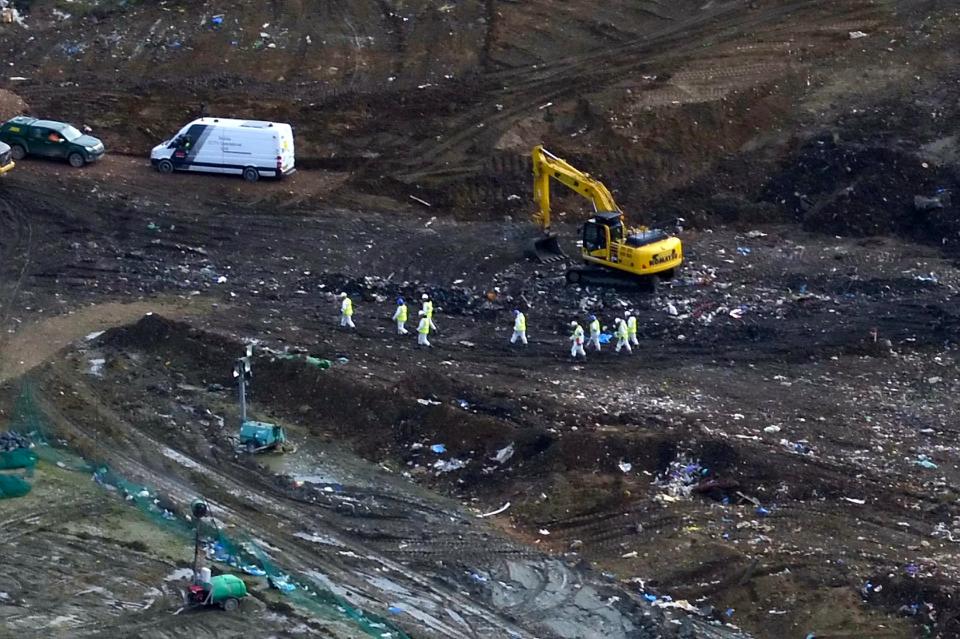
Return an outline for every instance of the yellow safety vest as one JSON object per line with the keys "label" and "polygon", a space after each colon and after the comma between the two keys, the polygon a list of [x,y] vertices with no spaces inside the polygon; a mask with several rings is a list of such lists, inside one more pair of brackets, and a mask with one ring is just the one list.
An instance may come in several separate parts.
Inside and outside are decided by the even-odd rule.
{"label": "yellow safety vest", "polygon": [[397,321],[405,323],[408,318],[408,310],[406,305],[398,305],[398,311],[396,315]]}
{"label": "yellow safety vest", "polygon": [[514,327],[516,331],[522,332],[526,332],[526,323],[525,316],[521,313],[517,315]]}
{"label": "yellow safety vest", "polygon": [[341,309],[343,314],[348,317],[352,316],[353,312],[352,300],[349,298],[345,298],[342,303]]}
{"label": "yellow safety vest", "polygon": [[424,335],[428,335],[430,331],[430,320],[425,315],[420,321],[418,327],[418,332]]}
{"label": "yellow safety vest", "polygon": [[618,337],[623,340],[628,339],[629,335],[629,330],[625,322],[621,322],[618,327],[617,332]]}
{"label": "yellow safety vest", "polygon": [[637,322],[636,317],[631,316],[627,321],[628,327],[628,331],[630,335],[637,335]]}
{"label": "yellow safety vest", "polygon": [[577,325],[574,329],[573,336],[572,336],[575,341],[582,342],[584,335],[584,331],[581,326]]}
{"label": "yellow safety vest", "polygon": [[432,319],[433,311],[433,302],[429,300],[424,302],[423,308],[425,315],[428,319]]}
{"label": "yellow safety vest", "polygon": [[599,334],[601,330],[601,326],[599,320],[594,320],[590,325],[591,334]]}

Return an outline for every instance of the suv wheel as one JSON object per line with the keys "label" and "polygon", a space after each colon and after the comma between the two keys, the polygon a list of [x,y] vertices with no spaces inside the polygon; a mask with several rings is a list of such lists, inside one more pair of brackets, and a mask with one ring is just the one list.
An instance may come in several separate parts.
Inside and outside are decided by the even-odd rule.
{"label": "suv wheel", "polygon": [[11,147],[11,155],[14,160],[17,161],[21,160],[26,157],[26,149],[21,145],[17,144],[13,144]]}
{"label": "suv wheel", "polygon": [[249,182],[254,182],[258,181],[260,176],[259,172],[256,168],[252,167],[246,167],[243,172],[243,179]]}
{"label": "suv wheel", "polygon": [[68,157],[68,161],[71,166],[75,168],[79,168],[85,165],[85,160],[83,156],[79,153],[71,153]]}

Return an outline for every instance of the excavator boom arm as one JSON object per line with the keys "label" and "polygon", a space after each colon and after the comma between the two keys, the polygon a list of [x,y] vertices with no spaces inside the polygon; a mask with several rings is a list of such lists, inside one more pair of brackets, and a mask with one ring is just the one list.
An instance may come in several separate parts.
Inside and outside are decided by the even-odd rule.
{"label": "excavator boom arm", "polygon": [[562,159],[546,151],[541,144],[532,150],[534,182],[534,198],[540,210],[534,214],[534,220],[544,231],[548,231],[551,223],[550,180],[554,179],[586,198],[592,201],[595,211],[621,212],[606,186],[586,173],[577,169]]}

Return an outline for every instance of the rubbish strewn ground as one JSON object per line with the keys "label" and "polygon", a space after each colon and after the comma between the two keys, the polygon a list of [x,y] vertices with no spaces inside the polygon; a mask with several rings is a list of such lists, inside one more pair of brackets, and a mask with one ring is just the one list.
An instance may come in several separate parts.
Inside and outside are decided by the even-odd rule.
{"label": "rubbish strewn ground", "polygon": [[[0,428],[15,424],[17,402],[29,391],[57,449],[146,487],[177,517],[194,496],[206,495],[225,531],[254,541],[274,564],[313,590],[295,600],[255,576],[241,613],[176,613],[192,547],[181,529],[160,526],[92,474],[40,459],[26,496],[0,501],[3,557],[15,569],[0,577],[0,617],[20,636],[245,636],[254,622],[261,635],[533,637],[896,637],[957,636],[956,374],[956,93],[954,11],[928,2],[595,3],[320,3],[34,2],[18,4],[18,22],[0,28],[9,67],[0,81],[0,117],[28,109],[90,126],[112,152],[82,172],[54,162],[24,160],[0,185]],[[654,293],[567,287],[561,265],[534,265],[520,258],[531,232],[527,152],[540,141],[605,180],[631,218],[679,226],[689,263],[678,279]],[[154,174],[143,159],[146,150],[195,114],[202,102],[211,112],[294,121],[300,172],[280,183]],[[248,342],[256,342],[251,413],[287,427],[296,452],[250,459],[234,452],[238,416],[231,367]],[[607,327],[630,310],[639,318],[641,346],[630,356],[605,351],[571,364],[565,334],[568,321],[596,312]],[[412,300],[432,294],[440,329],[429,352],[395,336],[389,317],[398,294]],[[583,203],[561,196],[558,230],[570,255]],[[336,330],[336,292],[349,291],[357,309],[355,333]],[[525,309],[531,342],[525,350],[508,345],[513,308]],[[330,370],[313,368],[290,354],[328,359]]]}

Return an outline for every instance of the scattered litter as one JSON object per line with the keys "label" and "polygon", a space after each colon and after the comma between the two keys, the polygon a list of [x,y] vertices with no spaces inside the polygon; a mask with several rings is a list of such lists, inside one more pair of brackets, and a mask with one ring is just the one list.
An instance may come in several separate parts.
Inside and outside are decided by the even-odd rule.
{"label": "scattered litter", "polygon": [[550,535],[550,531],[546,529],[539,529],[539,531],[538,531],[540,535],[548,536]]}
{"label": "scattered litter", "polygon": [[88,373],[94,376],[99,377],[103,377],[103,370],[106,360],[103,358],[93,358],[89,360],[89,364]]}
{"label": "scattered litter", "polygon": [[251,564],[252,565],[243,565],[239,567],[245,573],[254,576],[266,576],[266,571],[259,567]]}
{"label": "scattered litter", "polygon": [[276,576],[268,576],[268,584],[273,587],[282,592],[291,592],[296,590],[296,586],[289,581],[289,577],[285,575],[278,575]]}
{"label": "scattered litter", "polygon": [[850,32],[849,33],[849,38],[852,39],[858,39],[863,38],[868,36],[868,34],[862,31],[852,31]]}
{"label": "scattered litter", "polygon": [[439,472],[444,473],[459,470],[467,466],[467,462],[459,459],[454,458],[449,460],[438,460],[433,464],[433,468]]}
{"label": "scattered litter", "polygon": [[699,614],[700,611],[686,600],[680,600],[672,601],[664,598],[652,602],[655,607],[662,608],[673,608],[683,610],[690,613]]}
{"label": "scattered litter", "polygon": [[428,406],[435,405],[440,405],[441,402],[428,399],[417,399],[417,402],[422,405]]}
{"label": "scattered litter", "polygon": [[429,202],[413,195],[409,195],[409,198],[415,201],[428,207],[432,206]]}
{"label": "scattered litter", "polygon": [[434,444],[430,446],[431,451],[437,454],[443,454],[446,452],[446,448],[444,444],[440,443],[441,444]]}
{"label": "scattered litter", "polygon": [[917,459],[914,463],[916,465],[926,469],[937,469],[938,465],[932,461],[931,461],[929,457],[925,455],[919,455]]}
{"label": "scattered litter", "polygon": [[493,459],[500,464],[502,464],[509,460],[513,456],[515,452],[515,448],[513,442],[507,446],[497,451],[497,452]]}
{"label": "scattered litter", "polygon": [[850,503],[858,505],[865,505],[866,501],[865,499],[860,499],[848,497],[843,497],[844,500]]}
{"label": "scattered litter", "polygon": [[681,454],[677,459],[670,463],[666,471],[654,481],[654,485],[665,490],[665,493],[657,496],[661,501],[675,501],[681,498],[688,498],[692,493],[694,488],[709,471],[696,462],[693,462]]}
{"label": "scattered litter", "polygon": [[619,469],[624,473],[629,473],[632,469],[632,464],[624,461],[620,461],[618,465]]}
{"label": "scattered litter", "polygon": [[764,428],[763,431],[770,434],[777,433],[781,432],[781,427],[776,425],[772,425]]}
{"label": "scattered litter", "polygon": [[404,612],[404,609],[399,606],[393,605],[388,607],[388,611],[392,614],[400,614]]}
{"label": "scattered litter", "polygon": [[9,452],[20,449],[29,449],[32,445],[31,440],[25,436],[15,431],[9,431],[5,432],[0,432],[0,452]]}
{"label": "scattered litter", "polygon": [[511,502],[508,502],[496,510],[485,513],[478,515],[479,518],[485,518],[497,515],[502,513],[511,507]]}

